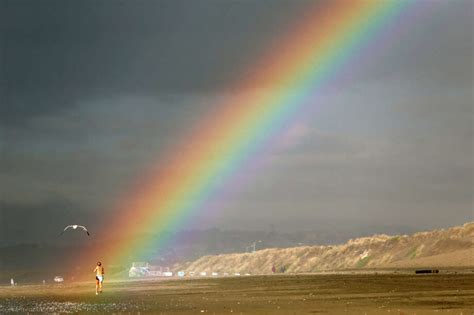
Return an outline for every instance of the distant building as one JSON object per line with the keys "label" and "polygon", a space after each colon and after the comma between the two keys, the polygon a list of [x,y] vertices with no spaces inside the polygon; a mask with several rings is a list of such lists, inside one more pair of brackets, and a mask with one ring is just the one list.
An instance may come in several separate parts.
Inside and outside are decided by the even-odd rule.
{"label": "distant building", "polygon": [[150,277],[169,277],[173,275],[174,274],[170,271],[169,267],[155,266],[151,265],[147,262],[133,262],[131,267],[129,271],[129,277],[131,278]]}
{"label": "distant building", "polygon": [[53,280],[58,283],[64,282],[64,278],[61,276],[55,276]]}
{"label": "distant building", "polygon": [[133,262],[131,267],[129,271],[129,276],[130,278],[141,277],[145,277],[149,275],[150,270],[150,266],[148,262]]}

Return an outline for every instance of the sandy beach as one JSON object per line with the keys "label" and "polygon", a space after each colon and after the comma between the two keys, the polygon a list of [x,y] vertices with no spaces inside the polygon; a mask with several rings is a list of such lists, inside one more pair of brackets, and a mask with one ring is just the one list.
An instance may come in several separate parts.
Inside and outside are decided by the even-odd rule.
{"label": "sandy beach", "polygon": [[123,281],[106,282],[103,294],[96,296],[94,292],[94,282],[69,283],[54,285],[28,285],[12,287],[0,287],[0,313],[104,313],[127,314],[222,314],[226,313],[245,314],[418,314],[474,314],[474,272],[456,273],[448,274],[419,275],[409,274],[338,274],[314,275],[248,276],[221,278]]}

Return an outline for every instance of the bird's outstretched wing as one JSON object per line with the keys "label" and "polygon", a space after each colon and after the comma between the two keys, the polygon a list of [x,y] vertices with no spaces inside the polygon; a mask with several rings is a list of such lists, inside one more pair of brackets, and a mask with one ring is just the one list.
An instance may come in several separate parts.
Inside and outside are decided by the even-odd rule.
{"label": "bird's outstretched wing", "polygon": [[77,226],[84,230],[87,234],[89,237],[90,235],[90,234],[86,227],[84,226]]}
{"label": "bird's outstretched wing", "polygon": [[61,236],[67,229],[72,227],[72,225],[67,225],[69,226],[66,226],[60,234]]}

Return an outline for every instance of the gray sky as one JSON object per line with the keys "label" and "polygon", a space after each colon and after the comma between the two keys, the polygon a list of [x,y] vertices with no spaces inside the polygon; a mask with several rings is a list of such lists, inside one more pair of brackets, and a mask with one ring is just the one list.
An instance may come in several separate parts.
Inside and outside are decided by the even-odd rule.
{"label": "gray sky", "polygon": [[[230,96],[246,92],[230,89],[255,62],[257,58],[295,22],[311,1],[14,1],[0,0],[0,197],[2,210],[32,212],[90,222],[97,211],[110,215],[119,197],[184,134],[215,111]],[[448,5],[436,0],[419,3],[419,16],[405,20],[400,32],[384,50],[372,51],[370,46],[347,72],[342,73],[338,82],[310,101],[307,111],[297,116],[274,146],[265,151],[265,162],[257,167],[244,167],[230,180],[246,183],[227,187],[231,192],[211,200],[209,207],[218,209],[200,219],[200,227],[265,229],[271,224],[288,231],[314,229],[336,222],[341,229],[359,225],[408,226],[421,229],[454,225],[473,220],[473,6],[472,1],[449,1]],[[17,218],[8,225],[20,224],[25,218]]]}

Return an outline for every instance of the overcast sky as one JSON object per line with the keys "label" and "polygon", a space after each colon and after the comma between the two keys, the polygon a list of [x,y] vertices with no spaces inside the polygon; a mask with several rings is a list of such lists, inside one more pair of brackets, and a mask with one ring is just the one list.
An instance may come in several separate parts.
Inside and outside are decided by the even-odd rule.
{"label": "overcast sky", "polygon": [[[0,0],[0,198],[3,211],[21,210],[69,216],[88,223],[98,211],[111,216],[118,198],[133,187],[133,182],[159,161],[162,154],[195,125],[213,113],[226,99],[244,91],[232,89],[234,83],[256,63],[257,58],[295,22],[312,1],[10,1]],[[319,96],[317,92],[305,111],[292,120],[283,135],[267,150],[259,167],[243,167],[230,181],[227,193],[213,197],[208,206],[213,214],[200,217],[199,227],[266,229],[271,224],[288,231],[315,229],[336,221],[341,229],[355,225],[409,226],[418,229],[451,226],[474,220],[473,199],[473,2],[468,0],[446,1],[429,0],[417,4],[417,13],[403,20],[392,42],[377,51],[370,45],[355,63]],[[8,225],[22,224],[18,218]]]}

